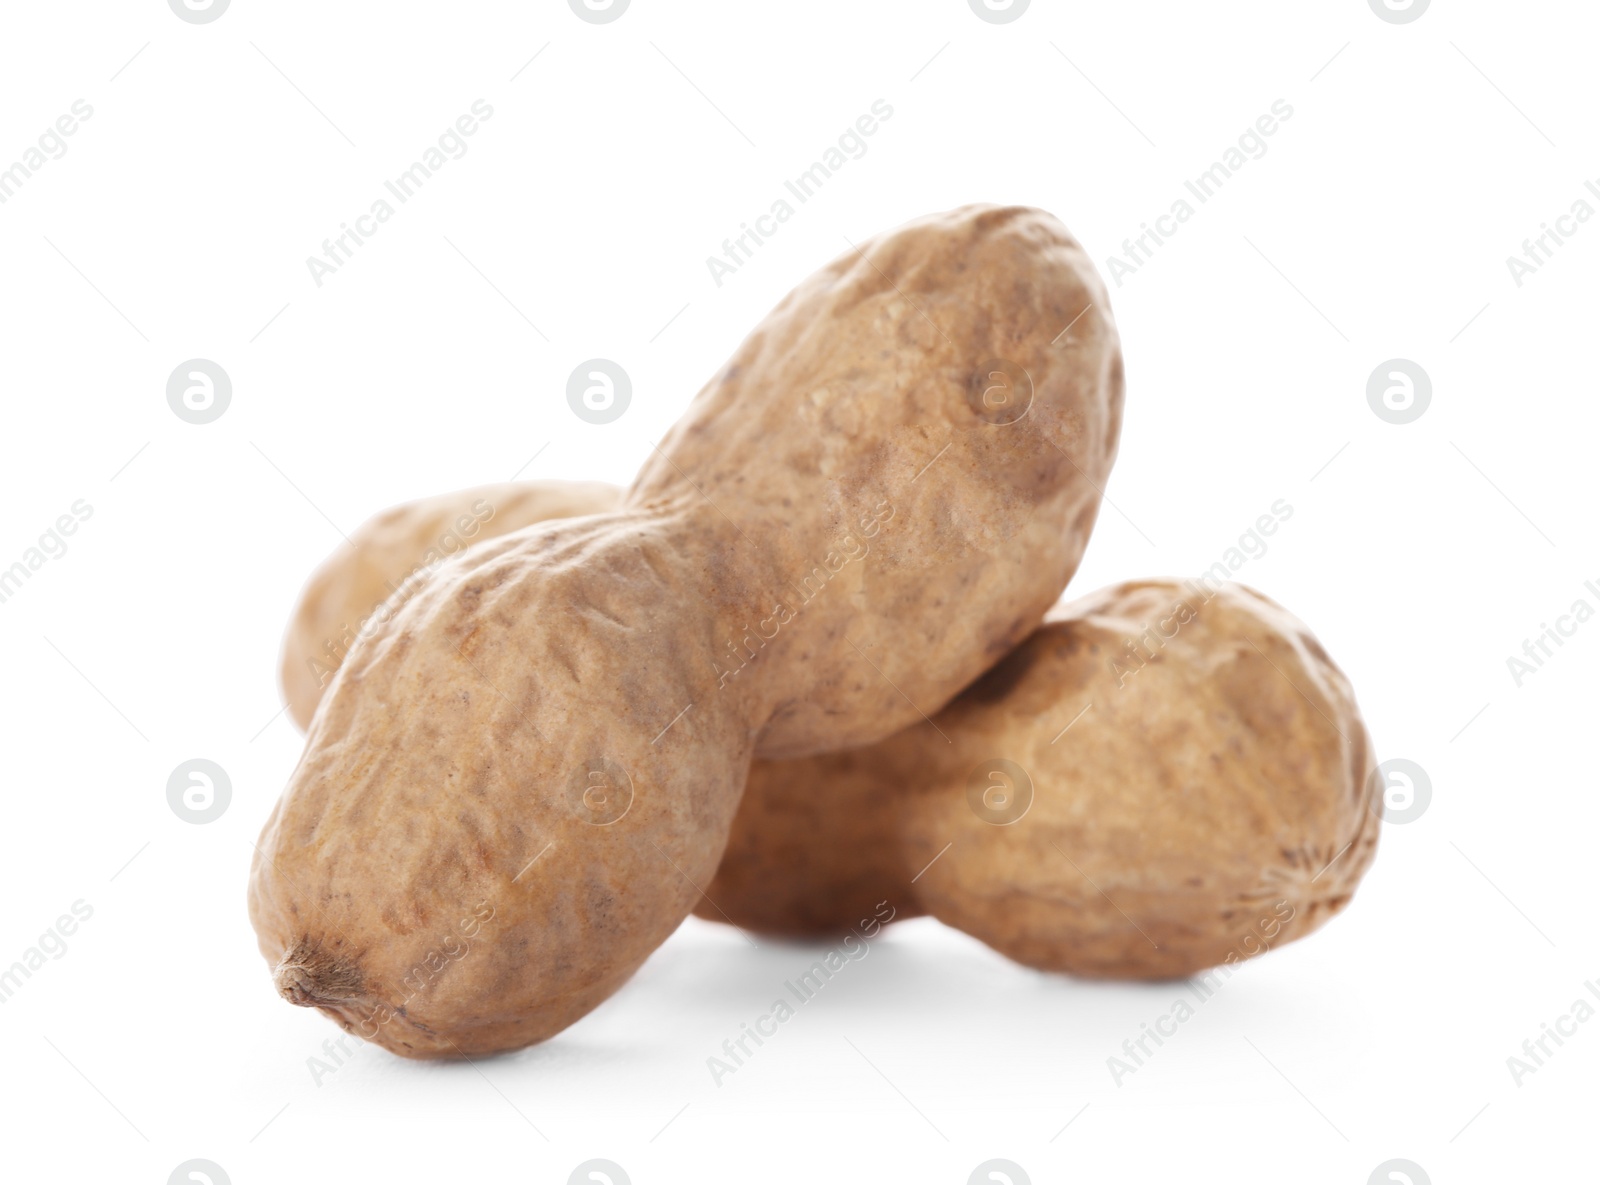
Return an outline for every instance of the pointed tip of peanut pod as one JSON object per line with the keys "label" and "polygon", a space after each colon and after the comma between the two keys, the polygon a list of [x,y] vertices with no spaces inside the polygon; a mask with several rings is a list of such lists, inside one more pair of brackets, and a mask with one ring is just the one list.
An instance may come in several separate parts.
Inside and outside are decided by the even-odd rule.
{"label": "pointed tip of peanut pod", "polygon": [[285,952],[273,971],[274,984],[279,994],[291,1003],[304,1007],[331,1007],[354,1000],[362,995],[363,981],[359,967],[342,956],[334,955],[303,939]]}

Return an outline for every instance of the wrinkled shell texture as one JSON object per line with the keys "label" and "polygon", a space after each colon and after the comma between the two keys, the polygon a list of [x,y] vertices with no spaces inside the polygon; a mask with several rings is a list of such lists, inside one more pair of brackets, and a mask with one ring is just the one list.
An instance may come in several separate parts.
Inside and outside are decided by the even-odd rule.
{"label": "wrinkled shell texture", "polygon": [[[250,913],[280,993],[405,1056],[454,1057],[514,1049],[556,1034],[609,996],[689,913],[719,862],[753,755],[801,755],[878,740],[941,706],[1037,626],[1080,559],[1115,449],[1121,410],[1121,361],[1104,291],[1083,252],[1050,215],[1020,208],[970,207],[910,224],[851,251],[800,285],[758,327],[692,403],[615,512],[535,525],[478,545],[429,572],[409,599],[352,647],[315,711],[303,756],[263,833],[251,874]],[[997,371],[1027,385],[1025,413],[1005,423],[986,396]]]}
{"label": "wrinkled shell texture", "polygon": [[[844,932],[878,901],[891,900],[901,918],[928,912],[1028,966],[1089,976],[1163,979],[1230,964],[1312,932],[1345,905],[1375,855],[1381,803],[1370,743],[1347,681],[1302,623],[1263,596],[1242,587],[1151,581],[1116,586],[1060,608],[1029,639],[937,716],[874,746],[814,759],[757,765],[703,915],[778,933]],[[980,818],[984,786],[1002,785],[1011,797],[997,818],[1010,818],[1024,802],[1011,778],[990,778],[1000,759],[1021,767],[1031,785],[1031,801],[1018,819],[1004,823]]]}
{"label": "wrinkled shell texture", "polygon": [[[893,738],[878,746],[793,761],[755,764],[718,873],[696,913],[766,933],[814,937],[846,932],[880,902],[890,901],[901,920],[924,913],[901,853],[909,773],[896,765],[925,746],[936,757],[946,743],[926,728]],[[1110,590],[1051,614],[1052,622],[1023,644],[1023,652],[1049,641],[1092,656],[1110,631],[1107,679],[1114,659],[1127,692],[1136,677],[1151,676],[1150,696],[1177,687],[1195,715],[1194,728],[1207,729],[1209,696],[1194,697],[1193,688],[1222,656],[1251,643],[1268,654],[1270,637],[1298,638],[1305,657],[1283,662],[1283,676],[1306,665],[1310,682],[1339,678],[1301,625],[1245,589],[1226,589],[1209,602],[1204,587],[1147,581]],[[551,506],[588,514],[619,494],[612,486],[579,483],[542,482],[462,491],[395,507],[353,532],[354,547],[333,553],[308,588],[291,632],[305,633],[304,621],[351,621],[434,544],[443,525],[487,501],[497,511],[482,524],[479,542],[551,516]],[[1328,896],[1265,895],[1260,927],[1252,917],[1239,939],[1242,957],[1307,932],[1339,907],[1371,858],[1374,824],[1355,814],[1364,837],[1314,882],[1333,886]],[[1019,657],[1003,663],[960,696],[934,723],[955,738],[963,730],[954,722],[968,700],[988,704],[1043,691],[1046,714],[1067,708],[1084,680],[1050,683],[1060,672],[1060,662]],[[1125,641],[1164,621],[1171,630],[1179,604],[1208,611],[1181,648],[1161,647],[1156,659],[1129,658]],[[1051,794],[1052,768],[1064,771],[1099,734],[1086,714],[1046,746],[1047,759],[1036,768],[1035,795]],[[1318,766],[1321,776],[1271,780],[1269,784],[1309,802],[1334,802],[1351,788],[1334,767]],[[1107,967],[1065,961],[1060,968],[1097,974],[1150,976],[1164,973],[1140,957]],[[1191,971],[1227,959],[1231,950],[1202,946],[1182,966]],[[1152,858],[1170,859],[1170,852],[1140,847],[1118,874],[1124,879]],[[1223,891],[1218,893],[1215,924],[1226,938],[1236,918]],[[1349,714],[1341,728],[1355,741],[1362,733],[1346,690],[1332,698]],[[1241,826],[1233,803],[1213,797],[1214,823]],[[1295,878],[1266,870],[1261,885],[1242,884],[1228,891],[1241,895]],[[965,800],[967,769],[945,773],[948,792]],[[1225,862],[1213,825],[1212,847],[1199,853],[1201,862],[1213,868]],[[1004,718],[990,755],[1004,755],[1009,723]],[[1281,926],[1279,900],[1295,909],[1294,925]],[[1147,799],[1153,812],[1168,803],[1152,789]],[[1211,666],[1185,670],[1184,663],[1204,659]],[[1301,839],[1290,850],[1318,847]],[[1138,619],[1153,604],[1157,617]],[[1236,738],[1224,747],[1239,754]],[[1255,746],[1273,739],[1269,729]]]}
{"label": "wrinkled shell texture", "polygon": [[358,634],[382,623],[386,602],[407,595],[430,566],[477,542],[538,522],[613,510],[623,492],[613,485],[591,482],[533,481],[485,485],[400,505],[366,520],[310,577],[292,615],[283,645],[280,679],[291,718],[304,731],[332,675]]}
{"label": "wrinkled shell texture", "polygon": [[[835,931],[860,901],[877,902],[895,895],[903,918],[923,912],[917,904],[903,900],[904,876],[881,853],[898,841],[897,795],[884,793],[873,766],[848,753],[823,755],[795,764],[810,771],[824,789],[796,788],[794,793],[759,793],[744,800],[736,819],[736,832],[718,871],[719,884],[732,888],[742,926],[766,932],[806,935]],[[352,546],[339,548],[324,561],[306,587],[292,617],[285,646],[284,684],[296,722],[308,722],[323,691],[288,654],[307,653],[336,668],[339,656],[313,646],[312,639],[329,637],[363,618],[413,571],[451,523],[485,504],[495,508],[474,534],[474,545],[560,515],[551,508],[572,507],[571,514],[595,513],[615,505],[622,491],[606,484],[550,481],[479,487],[400,504],[373,517],[350,534]],[[728,920],[703,897],[695,912],[714,920]],[[754,785],[767,785],[760,760],[751,776]],[[846,836],[844,844],[829,841],[834,833]]]}

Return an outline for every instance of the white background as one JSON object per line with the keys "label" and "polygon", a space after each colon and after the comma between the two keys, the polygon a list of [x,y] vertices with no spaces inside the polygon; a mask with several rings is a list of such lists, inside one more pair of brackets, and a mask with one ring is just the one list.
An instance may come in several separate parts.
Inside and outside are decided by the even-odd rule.
{"label": "white background", "polygon": [[[1009,1158],[1033,1180],[1365,1182],[1381,1161],[1415,1160],[1434,1182],[1571,1179],[1591,1173],[1600,1023],[1588,1023],[1519,1087],[1505,1063],[1600,978],[1595,915],[1594,621],[1518,688],[1505,661],[1600,579],[1593,528],[1597,219],[1518,288],[1504,260],[1599,181],[1592,5],[1439,0],[1414,24],[1385,23],[1364,2],[1087,4],[1038,1],[1014,24],[986,24],[961,0],[787,4],[637,0],[615,24],[588,25],[558,0],[445,5],[236,1],[215,24],[188,25],[160,1],[7,5],[0,40],[0,168],[19,158],[79,98],[95,113],[0,210],[0,380],[5,416],[0,566],[10,566],[79,498],[93,516],[0,610],[8,802],[0,842],[0,965],[10,965],[80,898],[94,914],[0,1010],[8,1178],[159,1183],[191,1157],[216,1161],[233,1182],[459,1179],[559,1182],[588,1157],[617,1161],[633,1181],[964,1181],[981,1160]],[[1062,216],[1101,266],[1280,98],[1295,112],[1250,164],[1112,295],[1128,364],[1127,418],[1110,500],[1074,588],[1205,569],[1278,498],[1295,514],[1239,575],[1308,620],[1354,682],[1381,753],[1424,766],[1434,800],[1416,823],[1386,826],[1377,862],[1349,910],[1319,934],[1250,965],[1134,1075],[1115,1085],[1105,1060],[1178,997],[1178,986],[1091,985],[1026,971],[928,920],[893,929],[735,1075],[714,1086],[705,1062],[819,953],[690,921],[616,998],[547,1045],[472,1066],[410,1065],[368,1046],[318,1085],[307,1066],[335,1027],[273,995],[243,908],[251,844],[300,751],[275,683],[280,633],[304,576],[368,514],[403,498],[520,475],[626,480],[706,378],[784,291],[853,242],[921,214],[976,200],[1038,204]],[[704,262],[880,98],[894,116],[746,267],[717,287]],[[495,114],[425,189],[319,289],[304,263],[480,98]],[[599,354],[632,374],[634,404],[614,425],[583,424],[565,405],[566,375]],[[221,420],[194,427],[167,408],[167,375],[194,356],[225,366],[235,393]],[[192,756],[221,763],[234,795],[219,821],[195,827],[167,807],[166,776]],[[1368,408],[1367,376],[1395,356],[1416,360],[1434,383],[1427,413],[1397,427]]]}

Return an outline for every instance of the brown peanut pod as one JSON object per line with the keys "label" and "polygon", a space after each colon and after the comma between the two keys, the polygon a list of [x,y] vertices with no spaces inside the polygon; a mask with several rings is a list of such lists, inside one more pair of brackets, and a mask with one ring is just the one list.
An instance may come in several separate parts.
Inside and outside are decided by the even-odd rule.
{"label": "brown peanut pod", "polygon": [[[736,818],[736,831],[717,874],[746,927],[770,933],[813,935],[837,930],[859,902],[904,896],[898,861],[884,856],[898,841],[898,797],[885,792],[872,766],[849,751],[795,762],[815,776],[816,787],[746,797]],[[620,499],[621,490],[602,483],[540,482],[477,487],[391,506],[360,525],[316,570],[297,602],[286,636],[282,680],[293,718],[304,728],[342,656],[326,639],[351,638],[382,623],[428,568],[461,548],[443,541],[451,530],[475,545],[550,518],[599,512]],[[901,902],[901,919],[923,912],[913,903]],[[716,920],[717,909],[702,901],[699,911]],[[765,786],[766,775],[752,773],[752,780]]]}
{"label": "brown peanut pod", "polygon": [[328,683],[355,639],[381,626],[433,567],[471,545],[538,522],[613,510],[623,492],[606,483],[546,480],[489,484],[397,505],[368,519],[349,536],[348,543],[330,554],[308,579],[292,614],[281,651],[280,682],[292,721],[305,731]]}
{"label": "brown peanut pod", "polygon": [[[786,762],[756,762],[715,881],[695,912],[712,920],[734,920],[752,931],[813,938],[844,932],[870,916],[880,901],[893,903],[898,921],[925,913],[908,879],[900,832],[906,811],[904,785],[918,775],[896,768],[903,746],[893,737],[880,745]],[[391,508],[351,535],[359,549],[340,548],[319,570],[325,578],[310,584],[297,612],[297,630],[308,620],[350,621],[370,599],[370,591],[399,581],[436,539],[441,518],[434,508],[471,508],[495,488],[485,487]],[[1272,906],[1258,921],[1274,933],[1239,942],[1258,951],[1286,939],[1277,916],[1280,904],[1301,920],[1286,936],[1307,932],[1306,915],[1331,916],[1321,903],[1272,898],[1273,875],[1264,865],[1262,882],[1238,890],[1259,889],[1261,901]],[[490,501],[498,510],[483,523],[480,541],[544,518],[552,489],[539,496],[501,496]],[[941,729],[957,731],[953,719],[966,699],[1003,698],[1018,666],[1003,660],[998,670],[961,695],[936,721]],[[1040,634],[1083,634],[1092,627],[1067,606],[1023,645],[1029,647]],[[1066,761],[1076,753],[1075,722],[1052,745]],[[1173,602],[1198,603],[1206,590],[1169,585]],[[1356,865],[1328,882],[1349,889],[1362,870]],[[1161,667],[1151,694],[1169,687],[1175,671]],[[1337,788],[1327,782],[1299,787],[1313,798]],[[1110,591],[1090,599],[1104,619],[1109,613]],[[1160,972],[1113,969],[1094,973],[1143,977]],[[940,753],[938,738],[922,730],[928,752]],[[1025,682],[1038,684],[1053,668],[1044,664]],[[1216,621],[1198,638],[1216,638]],[[611,487],[591,486],[600,498]],[[1077,685],[1060,689],[1064,698]],[[1075,963],[1061,969],[1085,970]]]}
{"label": "brown peanut pod", "polygon": [[613,513],[535,525],[481,544],[439,566],[390,618],[349,650],[316,712],[303,756],[262,835],[251,878],[251,916],[279,992],[408,1057],[455,1057],[517,1048],[556,1034],[609,996],[687,915],[716,870],[753,756],[794,756],[878,740],[940,706],[1035,627],[1079,562],[1115,450],[1121,410],[1122,365],[1105,292],[1083,251],[1051,216],[1022,208],[970,207],[916,222],[851,250],[801,284],[759,325],[690,406]]}
{"label": "brown peanut pod", "polygon": [[900,919],[928,912],[1028,966],[1086,976],[1143,979],[1178,977],[1241,960],[1314,931],[1347,903],[1375,855],[1382,803],[1369,740],[1348,682],[1303,624],[1265,597],[1241,586],[1148,581],[1115,586],[1054,610],[1045,624],[935,717],[874,746],[809,759],[756,764],[702,916],[768,932],[807,935],[847,932],[887,899]]}

